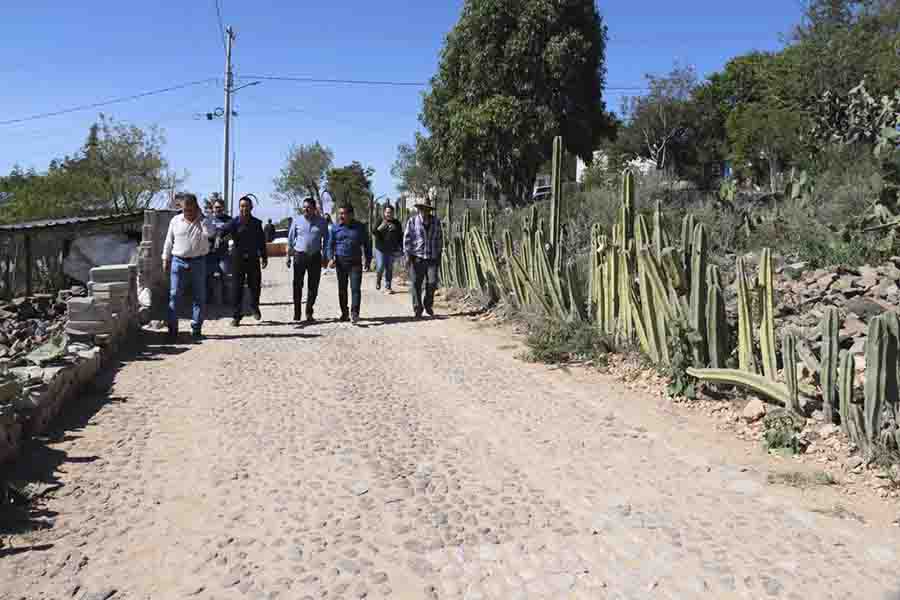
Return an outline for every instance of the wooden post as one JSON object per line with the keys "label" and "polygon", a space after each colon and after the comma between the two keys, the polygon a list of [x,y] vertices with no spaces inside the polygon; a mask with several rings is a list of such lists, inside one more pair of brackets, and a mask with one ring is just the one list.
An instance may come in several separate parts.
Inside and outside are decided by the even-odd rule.
{"label": "wooden post", "polygon": [[24,239],[25,267],[26,274],[25,278],[26,288],[26,296],[32,296],[32,259],[31,236],[26,233]]}

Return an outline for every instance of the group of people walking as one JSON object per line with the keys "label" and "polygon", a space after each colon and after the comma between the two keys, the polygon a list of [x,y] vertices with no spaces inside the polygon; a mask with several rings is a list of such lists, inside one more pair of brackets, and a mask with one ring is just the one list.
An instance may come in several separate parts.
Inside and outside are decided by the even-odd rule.
{"label": "group of people walking", "polygon": [[[416,205],[417,212],[403,226],[394,216],[392,207],[387,205],[371,233],[366,225],[356,220],[352,204],[340,206],[336,225],[321,214],[313,197],[306,197],[302,205],[302,214],[294,218],[289,229],[286,266],[293,269],[293,321],[312,322],[323,268],[334,269],[337,275],[340,321],[359,322],[361,305],[362,272],[371,270],[373,255],[376,263],[376,288],[392,294],[393,267],[396,259],[405,258],[409,275],[413,314],[418,319],[425,313],[432,317],[443,244],[441,224],[429,199]],[[262,272],[268,265],[267,243],[274,236],[271,221],[265,226],[252,213],[254,205],[252,193],[239,200],[239,216],[232,218],[226,215],[223,201],[215,200],[211,215],[204,215],[194,194],[185,193],[177,196],[183,210],[170,221],[163,249],[163,267],[171,275],[168,314],[168,332],[174,338],[178,332],[177,304],[189,280],[192,288],[191,328],[194,338],[201,338],[207,301],[212,295],[211,283],[217,276],[223,280],[229,273],[233,278],[232,303],[233,309],[232,326],[239,326],[243,316],[245,283],[249,289],[251,312],[255,319],[261,319],[260,303]],[[305,312],[301,310],[304,286],[307,292]]]}

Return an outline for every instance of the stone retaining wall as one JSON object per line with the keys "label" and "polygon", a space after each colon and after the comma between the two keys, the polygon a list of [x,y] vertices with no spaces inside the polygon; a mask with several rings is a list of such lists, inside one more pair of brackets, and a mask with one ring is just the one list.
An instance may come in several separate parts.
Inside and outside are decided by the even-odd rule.
{"label": "stone retaining wall", "polygon": [[176,212],[147,210],[136,264],[102,266],[91,269],[87,297],[74,297],[67,301],[68,322],[65,329],[69,342],[62,357],[45,366],[16,366],[8,369],[14,380],[0,379],[0,465],[16,457],[26,436],[43,433],[67,401],[74,401],[85,386],[95,378],[101,368],[112,360],[123,344],[138,331],[141,324],[149,321],[152,307],[165,305],[168,294],[168,279],[162,269],[162,249],[169,222]]}

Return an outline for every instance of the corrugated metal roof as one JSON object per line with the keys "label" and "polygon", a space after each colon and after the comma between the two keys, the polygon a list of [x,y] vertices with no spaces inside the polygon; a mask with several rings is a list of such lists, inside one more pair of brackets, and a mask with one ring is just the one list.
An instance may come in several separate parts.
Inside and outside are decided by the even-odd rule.
{"label": "corrugated metal roof", "polygon": [[143,219],[144,210],[108,215],[99,215],[42,220],[4,225],[0,225],[0,233],[12,233],[42,229],[46,229],[75,226],[83,224],[102,224],[107,223],[112,224]]}

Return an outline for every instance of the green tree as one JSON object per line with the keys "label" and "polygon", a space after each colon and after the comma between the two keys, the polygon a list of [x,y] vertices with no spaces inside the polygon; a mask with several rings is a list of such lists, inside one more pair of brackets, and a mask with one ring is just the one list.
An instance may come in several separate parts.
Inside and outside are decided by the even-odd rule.
{"label": "green tree", "polygon": [[420,119],[431,135],[429,163],[446,184],[458,183],[468,174],[490,173],[505,196],[513,203],[528,196],[539,166],[550,157],[553,136],[562,135],[568,150],[589,162],[600,141],[611,133],[611,121],[601,98],[605,74],[606,28],[592,0],[466,0],[459,20],[445,41],[437,74],[431,79],[431,90],[426,94]]}
{"label": "green tree", "polygon": [[11,200],[0,206],[0,223],[12,223],[83,215],[92,212],[87,208],[93,206],[96,199],[96,183],[93,178],[81,172],[68,170],[62,167],[60,162],[54,161],[46,173],[39,174],[33,171],[24,172],[15,167],[8,177],[0,177],[0,191],[10,195]]}
{"label": "green tree", "polygon": [[321,193],[324,188],[327,174],[333,163],[333,151],[316,141],[308,145],[292,145],[287,153],[286,163],[282,168],[278,177],[274,179],[275,192],[274,196],[279,201],[293,207],[299,215],[302,211],[302,201],[307,196],[311,196],[316,200],[317,204],[321,204]]}
{"label": "green tree", "polygon": [[440,178],[428,161],[429,157],[427,147],[430,140],[417,132],[414,144],[399,144],[397,151],[397,157],[391,168],[391,175],[401,181],[396,188],[402,193],[407,193],[419,197],[425,197],[431,189],[440,185]]}
{"label": "green tree", "polygon": [[777,177],[780,167],[796,159],[796,152],[799,147],[801,117],[790,110],[761,103],[750,103],[739,107],[730,114],[727,123],[728,137],[738,166],[747,165],[757,166],[760,159],[764,162],[764,171],[768,174],[770,188],[773,193],[777,191]]}
{"label": "green tree", "polygon": [[162,130],[155,126],[144,129],[116,121],[101,114],[98,122],[92,125],[85,145],[78,157],[64,160],[63,169],[81,179],[90,178],[94,184],[95,196],[83,210],[110,210],[114,212],[125,212],[139,210],[152,206],[162,193],[178,185],[186,176],[179,177],[171,170],[162,154],[165,138]]}
{"label": "green tree", "polygon": [[670,73],[664,76],[646,75],[649,91],[646,95],[632,98],[625,103],[628,117],[628,126],[644,145],[644,155],[652,159],[660,170],[677,171],[678,157],[691,145],[696,119],[696,106],[692,101],[692,94],[697,85],[697,78],[694,69],[690,67],[680,67],[676,65]]}
{"label": "green tree", "polygon": [[332,195],[338,207],[343,204],[348,203],[352,205],[357,219],[363,221],[367,220],[368,208],[372,193],[371,187],[372,183],[371,178],[374,174],[374,169],[370,167],[364,167],[357,161],[353,161],[351,164],[343,167],[330,169],[327,174],[327,188]]}

